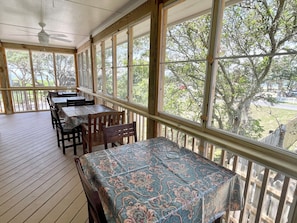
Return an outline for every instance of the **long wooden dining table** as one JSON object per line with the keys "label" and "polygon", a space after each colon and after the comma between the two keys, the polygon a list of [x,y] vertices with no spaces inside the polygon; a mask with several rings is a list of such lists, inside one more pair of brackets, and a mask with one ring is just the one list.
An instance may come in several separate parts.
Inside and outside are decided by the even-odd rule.
{"label": "long wooden dining table", "polygon": [[89,181],[98,191],[108,222],[121,222],[125,223],[138,222],[177,222],[208,223],[220,218],[227,211],[240,210],[242,207],[242,187],[240,181],[240,177],[235,173],[185,148],[180,147],[175,143],[163,137],[158,137],[151,139],[135,143],[86,154],[80,157],[84,173]]}

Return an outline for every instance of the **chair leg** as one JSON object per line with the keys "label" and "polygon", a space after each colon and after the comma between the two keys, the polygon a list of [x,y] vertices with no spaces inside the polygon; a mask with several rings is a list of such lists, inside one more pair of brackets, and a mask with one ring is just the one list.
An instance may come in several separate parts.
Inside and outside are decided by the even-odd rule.
{"label": "chair leg", "polygon": [[90,205],[88,201],[88,211],[89,223],[94,223],[94,220],[92,214],[90,210]]}
{"label": "chair leg", "polygon": [[74,130],[72,134],[73,138],[73,143],[74,151],[74,155],[77,155],[76,144],[76,134]]}
{"label": "chair leg", "polygon": [[51,114],[51,121],[53,129],[55,129],[55,124],[54,119],[52,113]]}
{"label": "chair leg", "polygon": [[56,131],[57,139],[58,147],[60,147],[60,143],[59,130],[57,128]]}
{"label": "chair leg", "polygon": [[53,129],[55,129],[54,122],[53,118],[52,120],[52,125]]}
{"label": "chair leg", "polygon": [[65,137],[63,136],[66,136],[62,134],[62,142],[63,152],[64,156],[66,152],[65,149],[66,149],[65,146]]}
{"label": "chair leg", "polygon": [[78,133],[78,141],[80,144],[81,140],[81,135],[79,131]]}

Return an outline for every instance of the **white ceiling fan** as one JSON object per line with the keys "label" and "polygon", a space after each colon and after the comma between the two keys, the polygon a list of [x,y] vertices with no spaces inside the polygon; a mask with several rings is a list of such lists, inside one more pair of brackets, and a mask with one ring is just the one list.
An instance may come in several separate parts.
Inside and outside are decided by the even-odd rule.
{"label": "white ceiling fan", "polygon": [[41,30],[38,34],[38,39],[40,44],[44,45],[48,45],[49,44],[49,40],[52,39],[65,42],[72,42],[64,37],[68,37],[64,34],[50,34],[45,31],[44,28],[46,25],[46,23],[44,21],[44,12],[45,12],[43,0],[41,0],[41,21],[38,23],[41,28]]}
{"label": "white ceiling fan", "polygon": [[41,26],[41,30],[38,34],[38,39],[40,43],[40,44],[47,45],[49,44],[49,40],[52,39],[65,42],[70,42],[72,41],[64,38],[67,37],[65,34],[48,34],[44,29],[44,27],[47,25],[43,22],[39,22],[40,28]]}
{"label": "white ceiling fan", "polygon": [[[50,41],[50,39],[64,42],[68,42],[68,43],[72,42],[71,40],[67,39],[67,35],[61,33],[59,34],[50,34],[47,32],[46,32],[44,28],[47,25],[43,22],[40,22],[38,23],[41,28],[41,30],[37,33],[32,33],[30,32],[28,33],[28,30],[22,30],[24,29],[20,30],[26,32],[29,34],[11,34],[9,35],[20,36],[29,36],[38,37],[39,43],[43,45],[48,45]],[[28,27],[28,29],[32,29],[30,28]]]}

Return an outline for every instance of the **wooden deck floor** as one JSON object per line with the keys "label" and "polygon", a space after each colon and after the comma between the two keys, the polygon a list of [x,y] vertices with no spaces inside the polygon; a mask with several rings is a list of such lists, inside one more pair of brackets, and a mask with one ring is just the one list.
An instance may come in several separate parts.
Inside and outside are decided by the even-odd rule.
{"label": "wooden deck floor", "polygon": [[[0,115],[0,223],[10,222],[15,223],[26,222],[31,223],[42,222],[47,223],[57,222],[66,223],[70,222],[77,223],[87,222],[88,218],[86,200],[74,162],[73,148],[69,148],[65,156],[57,145],[55,131],[52,127],[50,121],[50,112],[43,112],[27,113],[8,115]],[[80,146],[78,150],[78,155],[82,155],[82,149]]]}

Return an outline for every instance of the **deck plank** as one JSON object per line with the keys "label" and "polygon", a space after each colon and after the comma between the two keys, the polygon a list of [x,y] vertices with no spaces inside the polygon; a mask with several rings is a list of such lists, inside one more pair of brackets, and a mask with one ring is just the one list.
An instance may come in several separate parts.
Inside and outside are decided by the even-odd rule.
{"label": "deck plank", "polygon": [[[77,184],[61,201],[50,210],[49,211],[45,217],[39,222],[41,223],[54,222],[58,221],[59,217],[62,216],[65,211],[66,211],[67,207],[71,205],[71,204],[77,196],[81,193],[83,193],[81,184]],[[84,204],[83,210],[87,210],[86,199],[84,201],[85,206]],[[85,216],[84,216],[87,220],[87,212],[83,211],[85,212]]]}
{"label": "deck plank", "polygon": [[73,215],[73,213],[79,213],[79,212],[83,207],[85,205],[84,200],[85,202],[85,195],[82,191],[76,198],[67,208],[64,212],[59,218],[56,222],[56,223],[60,223],[71,222],[75,219],[76,215]]}
{"label": "deck plank", "polygon": [[[73,148],[67,149],[65,156],[57,145],[56,138],[56,133],[51,124],[50,114],[47,110],[43,112],[23,113],[8,115],[0,115],[0,223],[13,222],[25,222],[29,223],[42,222],[88,222],[88,217],[86,200],[74,162]],[[78,155],[82,154],[81,145],[78,149]]]}

